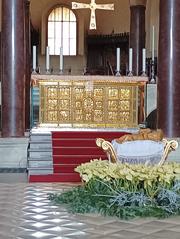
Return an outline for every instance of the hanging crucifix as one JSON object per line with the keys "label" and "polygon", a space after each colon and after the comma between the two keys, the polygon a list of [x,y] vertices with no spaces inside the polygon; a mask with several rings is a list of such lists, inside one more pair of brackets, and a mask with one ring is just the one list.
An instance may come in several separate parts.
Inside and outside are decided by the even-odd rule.
{"label": "hanging crucifix", "polygon": [[78,9],[89,8],[91,11],[90,25],[89,28],[92,29],[96,29],[96,18],[95,11],[96,9],[109,10],[114,10],[114,4],[96,4],[95,0],[91,0],[91,3],[87,4],[83,3],[72,2],[72,9]]}

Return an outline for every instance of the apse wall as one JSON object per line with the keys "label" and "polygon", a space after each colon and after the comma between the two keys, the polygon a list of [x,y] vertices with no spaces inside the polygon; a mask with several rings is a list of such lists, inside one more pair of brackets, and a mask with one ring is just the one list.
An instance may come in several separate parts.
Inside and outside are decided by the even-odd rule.
{"label": "apse wall", "polygon": [[[72,65],[74,69],[74,72],[78,72],[82,71],[86,63],[87,48],[85,39],[87,34],[107,34],[116,33],[129,32],[130,26],[130,13],[129,0],[96,0],[96,3],[115,3],[115,11],[110,11],[96,10],[97,30],[89,31],[90,10],[86,9],[80,10],[76,10],[78,21],[78,44],[77,49],[78,57],[65,57],[65,62],[67,70]],[[46,42],[46,25],[44,20],[49,9],[58,4],[63,4],[67,6],[71,7],[71,0],[30,0],[30,12],[31,20],[33,27],[40,33],[39,60],[39,64],[43,69],[45,60],[44,58]],[[154,24],[155,28],[155,56],[157,56],[158,46],[158,36],[159,28],[158,30],[159,18],[159,0],[147,0],[146,13],[146,41],[147,57],[151,57],[152,27]],[[59,61],[58,57],[52,57],[53,65],[57,68],[59,63],[57,62]],[[0,0],[0,31],[1,29],[1,6],[2,0]],[[90,0],[77,0],[77,2],[90,3]]]}

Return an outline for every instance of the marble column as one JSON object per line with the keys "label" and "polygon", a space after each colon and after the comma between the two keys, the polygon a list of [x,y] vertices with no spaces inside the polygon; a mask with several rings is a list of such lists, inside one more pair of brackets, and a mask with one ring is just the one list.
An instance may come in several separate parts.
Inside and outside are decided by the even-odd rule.
{"label": "marble column", "polygon": [[31,51],[30,32],[30,0],[25,0],[25,38],[25,128],[26,130],[30,129],[30,88],[31,70]]}
{"label": "marble column", "polygon": [[180,15],[180,0],[160,0],[160,8],[159,43],[158,70],[158,88],[157,111],[157,120],[158,128],[161,128],[164,132],[166,137],[180,137],[180,78],[179,80],[180,72],[180,27],[179,23]]}
{"label": "marble column", "polygon": [[142,49],[145,48],[145,19],[146,1],[144,0],[139,1],[137,0],[130,0],[130,37],[129,41],[130,41],[129,45],[133,50],[133,64],[132,68],[133,72],[133,75],[141,75],[142,71]]}
{"label": "marble column", "polygon": [[3,0],[2,3],[2,57],[3,61],[2,74],[2,137],[20,137],[24,136],[25,126],[25,81],[24,46],[24,0]]}

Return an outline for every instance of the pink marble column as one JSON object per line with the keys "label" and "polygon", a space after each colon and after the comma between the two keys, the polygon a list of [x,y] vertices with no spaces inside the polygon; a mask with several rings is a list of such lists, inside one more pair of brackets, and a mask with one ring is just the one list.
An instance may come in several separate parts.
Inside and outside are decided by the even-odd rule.
{"label": "pink marble column", "polygon": [[130,0],[130,46],[133,50],[133,64],[132,68],[133,72],[133,75],[141,75],[142,71],[142,49],[145,48],[145,18],[146,2],[145,0],[143,1],[135,1]]}
{"label": "pink marble column", "polygon": [[30,0],[25,0],[25,128],[26,130],[30,129],[30,88],[31,70],[31,50],[30,31]]}
{"label": "pink marble column", "polygon": [[25,126],[25,77],[24,42],[24,4],[24,0],[3,0],[2,3],[2,57],[3,61],[2,72],[2,137],[20,137],[24,136]]}
{"label": "pink marble column", "polygon": [[157,110],[157,114],[158,128],[161,128],[164,132],[166,137],[180,137],[180,26],[179,22],[180,16],[180,0],[160,0],[160,15],[159,38],[159,46],[158,69],[158,93]]}

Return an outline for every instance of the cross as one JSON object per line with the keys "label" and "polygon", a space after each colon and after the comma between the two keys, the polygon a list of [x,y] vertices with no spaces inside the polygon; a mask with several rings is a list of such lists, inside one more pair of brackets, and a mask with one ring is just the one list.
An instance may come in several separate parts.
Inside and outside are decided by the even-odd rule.
{"label": "cross", "polygon": [[72,9],[78,9],[89,8],[91,11],[90,25],[89,28],[92,29],[96,29],[96,18],[95,11],[96,9],[109,10],[114,10],[114,4],[96,4],[95,0],[91,0],[91,3],[87,4],[83,3],[72,2]]}

